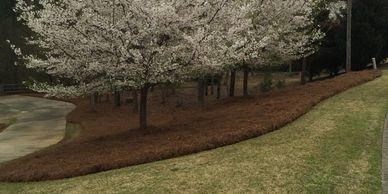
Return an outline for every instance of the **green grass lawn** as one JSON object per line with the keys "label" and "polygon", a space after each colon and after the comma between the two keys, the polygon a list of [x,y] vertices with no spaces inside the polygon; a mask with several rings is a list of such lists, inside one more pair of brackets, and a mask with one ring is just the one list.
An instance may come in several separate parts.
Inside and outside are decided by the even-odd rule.
{"label": "green grass lawn", "polygon": [[64,180],[35,183],[24,183],[18,184],[0,183],[0,193],[109,193],[381,193],[381,159],[382,133],[385,115],[388,109],[388,74],[377,80],[352,89],[328,100],[320,104],[312,111],[293,123],[279,130],[264,136],[237,144],[198,154],[142,165],[86,176]]}

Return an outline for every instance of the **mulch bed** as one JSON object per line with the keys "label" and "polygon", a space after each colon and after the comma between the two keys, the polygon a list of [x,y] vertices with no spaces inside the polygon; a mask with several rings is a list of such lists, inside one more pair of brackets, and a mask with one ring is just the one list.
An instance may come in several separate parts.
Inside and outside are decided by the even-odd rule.
{"label": "mulch bed", "polygon": [[89,104],[87,100],[80,100],[74,101],[78,107],[68,115],[68,121],[82,124],[83,130],[78,138],[70,142],[65,142],[54,146],[49,149],[18,159],[0,166],[0,181],[7,182],[21,182],[59,179],[72,177],[166,159],[211,149],[232,144],[268,133],[280,128],[302,116],[320,102],[350,88],[375,79],[381,75],[381,71],[362,71],[349,73],[330,79],[309,83],[303,86],[296,86],[253,97],[228,99],[208,105],[203,108],[198,107],[168,108],[151,103],[151,109],[150,122],[153,127],[146,130],[137,130],[137,116],[131,112],[129,106],[125,106],[119,109],[113,109],[111,103],[101,103],[98,107],[98,113],[89,112]]}

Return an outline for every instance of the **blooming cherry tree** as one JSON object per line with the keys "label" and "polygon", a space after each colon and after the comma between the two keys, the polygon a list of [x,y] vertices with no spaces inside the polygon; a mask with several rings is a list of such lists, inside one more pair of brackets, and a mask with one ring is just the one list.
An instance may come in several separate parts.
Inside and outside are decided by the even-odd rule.
{"label": "blooming cherry tree", "polygon": [[213,34],[210,26],[216,19],[219,13],[227,4],[228,0],[215,0],[211,1],[153,0],[146,1],[138,0],[65,0],[61,1],[41,0],[39,9],[22,1],[18,2],[17,9],[22,13],[21,17],[33,31],[40,35],[35,39],[31,39],[29,44],[36,44],[47,51],[44,59],[33,56],[24,57],[29,61],[28,67],[43,70],[52,75],[68,81],[52,86],[45,84],[38,84],[33,88],[53,96],[79,96],[93,93],[99,91],[106,91],[113,87],[115,88],[126,87],[140,89],[141,93],[140,112],[140,127],[144,129],[147,125],[146,118],[148,88],[153,85],[161,83],[174,82],[181,80],[189,66],[206,64],[211,65],[212,60],[203,54],[211,50],[203,44],[211,44]]}
{"label": "blooming cherry tree", "polygon": [[314,28],[307,28],[311,23],[310,13],[315,0],[276,0],[252,1],[220,0],[67,0],[58,1],[50,0],[41,0],[39,7],[18,0],[17,11],[22,12],[20,17],[38,36],[28,40],[30,44],[37,45],[46,51],[44,57],[24,56],[28,62],[27,67],[42,70],[59,79],[55,85],[36,83],[33,88],[38,91],[44,92],[51,96],[68,96],[73,97],[128,88],[140,90],[140,128],[147,128],[147,99],[149,87],[157,84],[178,82],[186,79],[194,74],[202,74],[208,71],[219,71],[231,64],[265,64],[275,55],[282,59],[297,57],[311,49],[310,43],[321,36],[320,32]]}
{"label": "blooming cherry tree", "polygon": [[[228,61],[229,67],[232,71],[231,95],[233,96],[233,82],[236,69],[244,69],[244,95],[248,95],[248,69],[258,66],[262,66],[266,64],[280,64],[301,58],[313,54],[319,46],[319,42],[324,36],[320,26],[314,23],[315,11],[330,10],[332,16],[338,16],[343,5],[338,2],[328,2],[321,0],[290,0],[286,1],[280,0],[266,0],[262,1],[245,1],[240,4],[240,10],[234,9],[236,12],[231,11],[226,24],[232,24],[233,27],[229,29],[225,38],[225,44],[226,56],[222,56]],[[320,5],[320,9],[316,8]]]}

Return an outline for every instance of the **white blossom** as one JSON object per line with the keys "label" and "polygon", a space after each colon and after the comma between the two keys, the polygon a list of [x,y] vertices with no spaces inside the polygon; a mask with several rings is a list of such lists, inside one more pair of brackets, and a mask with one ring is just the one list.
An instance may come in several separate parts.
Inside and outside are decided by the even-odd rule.
{"label": "white blossom", "polygon": [[[16,10],[22,12],[20,17],[38,36],[27,41],[31,44],[38,46],[46,51],[44,57],[30,56],[23,57],[28,61],[27,67],[42,70],[62,81],[58,85],[38,84],[34,85],[34,89],[56,96],[77,96],[123,88],[139,88],[161,83],[182,81],[196,74],[218,71],[241,63],[262,64],[295,59],[308,55],[315,51],[315,42],[323,37],[323,33],[313,24],[312,11],[318,0],[264,0],[260,1],[212,0],[66,0],[59,1],[40,0],[41,8],[27,4],[24,0],[19,0]],[[339,4],[332,8],[335,14]],[[15,47],[15,51],[21,54]]]}

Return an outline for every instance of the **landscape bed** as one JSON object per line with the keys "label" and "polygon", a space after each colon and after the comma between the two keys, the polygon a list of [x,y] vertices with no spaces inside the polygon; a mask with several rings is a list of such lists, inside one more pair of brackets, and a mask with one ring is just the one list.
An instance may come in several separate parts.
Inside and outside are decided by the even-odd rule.
{"label": "landscape bed", "polygon": [[88,111],[88,102],[84,100],[75,101],[77,108],[68,117],[68,121],[81,124],[83,130],[78,138],[70,142],[64,142],[48,149],[5,164],[0,166],[0,181],[7,182],[20,182],[48,180],[66,178],[160,160],[207,150],[235,143],[262,135],[278,129],[303,115],[320,102],[338,93],[363,83],[373,80],[381,75],[381,71],[364,71],[349,73],[333,78],[306,84],[302,86],[297,86],[249,98],[236,98],[222,101],[203,108],[177,109],[173,113],[170,109],[169,115],[162,111],[151,113],[150,123],[154,126],[146,130],[136,130],[136,116],[129,114],[129,107],[113,110],[111,103],[99,104],[99,113],[92,113]]}

